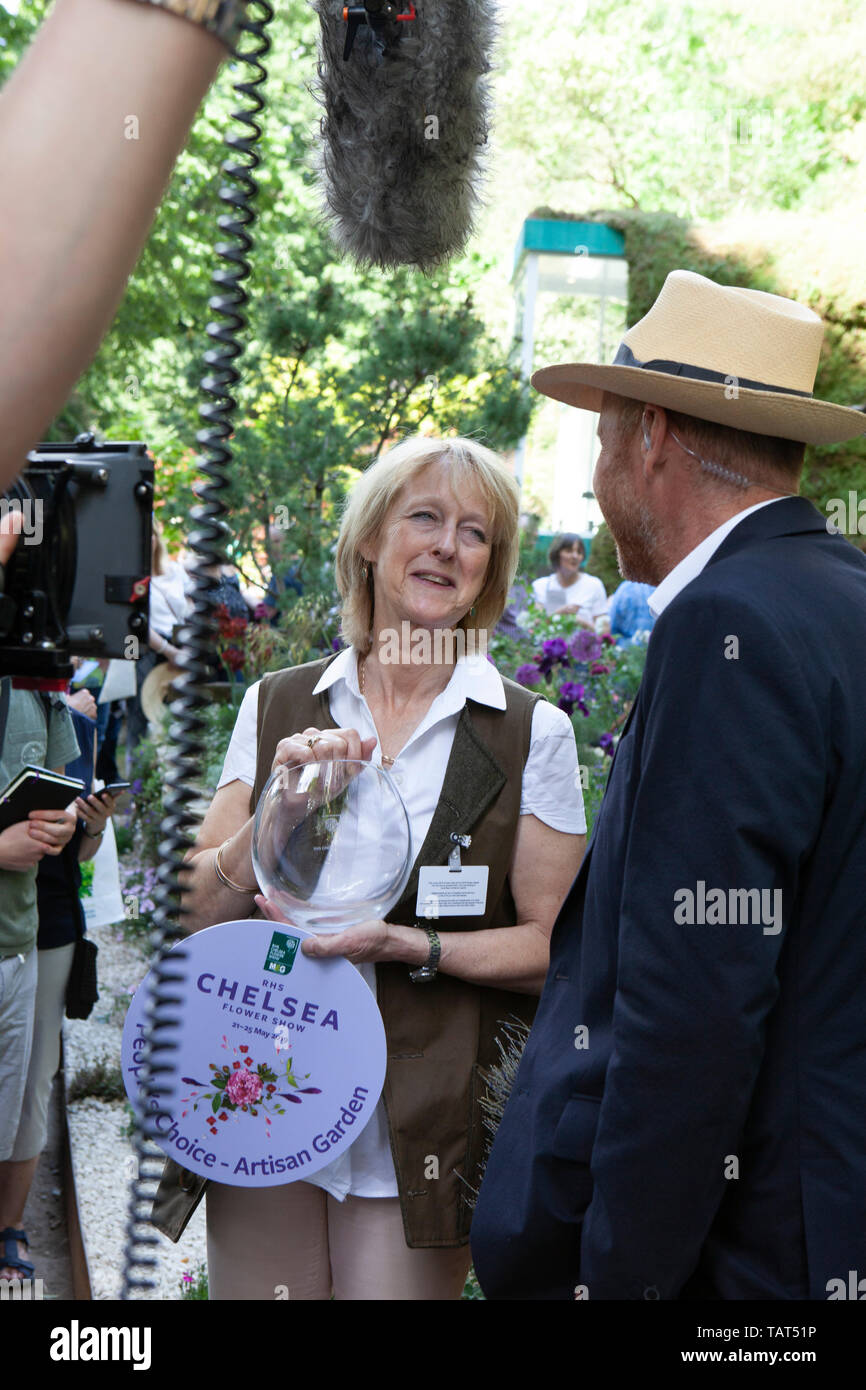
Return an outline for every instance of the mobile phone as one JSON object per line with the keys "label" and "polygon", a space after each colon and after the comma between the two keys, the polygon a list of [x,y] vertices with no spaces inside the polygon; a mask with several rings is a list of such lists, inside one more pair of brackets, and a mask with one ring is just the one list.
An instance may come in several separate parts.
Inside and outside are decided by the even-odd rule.
{"label": "mobile phone", "polygon": [[130,781],[119,781],[108,785],[92,793],[98,798],[102,799],[106,793],[116,796],[131,787]]}

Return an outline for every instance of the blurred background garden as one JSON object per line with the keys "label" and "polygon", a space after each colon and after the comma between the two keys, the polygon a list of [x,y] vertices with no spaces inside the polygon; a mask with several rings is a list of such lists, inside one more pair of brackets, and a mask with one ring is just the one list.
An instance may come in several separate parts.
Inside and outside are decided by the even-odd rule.
{"label": "blurred background garden", "polygon": [[[467,253],[435,273],[361,271],[340,258],[322,224],[314,172],[319,112],[309,89],[316,63],[317,18],[306,3],[282,0],[273,24],[246,351],[242,359],[228,505],[230,528],[199,789],[202,807],[212,798],[243,692],[262,675],[338,650],[341,642],[332,562],[342,504],[359,472],[407,434],[470,435],[503,454],[522,485],[522,558],[506,621],[490,637],[489,655],[499,671],[558,703],[573,720],[590,829],[621,728],[641,679],[649,622],[617,623],[616,610],[592,621],[544,608],[531,584],[552,571],[547,549],[558,532],[581,537],[586,571],[602,582],[607,607],[620,585],[615,551],[591,492],[595,421],[531,391],[528,372],[553,361],[611,360],[624,328],[642,317],[675,267],[793,298],[820,314],[827,328],[815,395],[851,407],[866,403],[866,302],[862,277],[866,30],[859,0],[767,0],[762,4],[596,0],[555,8],[536,0],[503,2],[483,212]],[[146,441],[156,463],[155,513],[165,548],[159,568],[179,601],[197,469],[195,450],[223,141],[235,100],[229,63],[199,116],[111,331],[47,437],[67,440],[89,429],[105,439]],[[105,773],[129,778],[133,788],[115,822],[124,915],[117,930],[140,947],[143,973],[160,845],[168,729],[158,681],[150,702],[115,701],[105,708],[99,733]],[[808,450],[802,490],[824,511],[838,498],[866,492],[866,444],[861,440]],[[49,6],[44,0],[0,3],[0,82],[12,71]],[[186,1297],[205,1297],[201,1274],[185,1274]],[[93,663],[80,677],[97,693],[104,675]],[[123,1000],[109,1000],[104,1020],[119,1023]],[[866,517],[853,542],[866,544]],[[118,1072],[110,1099],[123,1099]],[[105,216],[124,216],[107,198]]]}

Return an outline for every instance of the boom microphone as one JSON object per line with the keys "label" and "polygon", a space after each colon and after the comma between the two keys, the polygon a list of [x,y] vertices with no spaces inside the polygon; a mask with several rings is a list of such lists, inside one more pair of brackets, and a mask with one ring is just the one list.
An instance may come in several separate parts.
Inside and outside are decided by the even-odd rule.
{"label": "boom microphone", "polygon": [[317,95],[324,108],[322,127],[324,146],[318,169],[326,214],[334,240],[360,264],[386,268],[409,264],[427,271],[462,249],[470,233],[478,206],[482,150],[487,138],[490,106],[486,80],[496,28],[494,0],[418,0],[400,5],[389,0],[368,0],[364,5],[344,5],[341,0],[313,0],[321,26]]}

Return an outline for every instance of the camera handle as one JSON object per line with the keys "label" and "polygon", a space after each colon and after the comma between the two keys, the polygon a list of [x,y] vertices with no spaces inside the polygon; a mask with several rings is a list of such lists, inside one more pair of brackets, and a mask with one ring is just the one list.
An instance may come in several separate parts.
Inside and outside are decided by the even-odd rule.
{"label": "camera handle", "polygon": [[208,659],[216,632],[213,582],[206,569],[225,561],[226,507],[219,494],[228,486],[232,452],[229,445],[236,402],[231,393],[240,376],[234,363],[244,349],[238,334],[248,326],[242,310],[248,297],[241,283],[251,274],[247,255],[253,248],[254,199],[259,188],[253,175],[261,160],[254,149],[262,134],[258,118],[265,104],[258,90],[268,77],[263,61],[271,46],[266,28],[275,13],[267,0],[251,0],[250,9],[262,17],[253,21],[248,11],[240,36],[255,39],[255,46],[234,55],[252,69],[246,80],[234,82],[234,91],[248,104],[233,111],[231,118],[242,126],[242,133],[227,131],[224,142],[230,152],[220,171],[230,180],[219,189],[219,198],[231,208],[218,217],[218,229],[235,240],[217,242],[215,252],[222,263],[213,273],[214,294],[208,308],[223,321],[209,321],[206,334],[218,345],[205,350],[201,391],[212,399],[198,408],[208,427],[197,432],[199,470],[206,480],[191,515],[195,527],[189,542],[196,559],[193,568],[192,612],[182,630],[181,676],[171,685],[173,723],[161,830],[171,856],[160,864],[157,876],[155,926],[151,941],[155,961],[154,982],[147,1005],[147,1035],[139,1074],[144,1108],[143,1130],[136,1124],[137,1173],[132,1182],[126,1234],[122,1299],[155,1286],[148,1272],[156,1269],[158,1239],[149,1223],[150,1207],[165,1158],[153,1142],[175,1071],[173,1061],[179,1019],[176,1010],[184,995],[186,952],[169,949],[184,936],[178,925],[180,899],[178,874],[198,818],[187,809],[197,794],[192,784],[203,754],[201,709],[208,701],[202,686],[209,680]]}

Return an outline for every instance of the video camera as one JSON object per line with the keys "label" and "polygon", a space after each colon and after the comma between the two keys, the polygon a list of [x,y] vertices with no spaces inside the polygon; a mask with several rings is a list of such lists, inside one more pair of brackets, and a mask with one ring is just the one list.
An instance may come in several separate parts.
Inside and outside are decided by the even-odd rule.
{"label": "video camera", "polygon": [[15,685],[63,689],[73,671],[70,653],[95,658],[136,657],[147,640],[151,559],[151,530],[154,469],[143,442],[98,443],[92,432],[78,436],[73,442],[43,443],[27,455],[27,466],[0,500],[0,517],[17,510],[21,516],[19,540],[6,566],[0,599],[0,675],[12,675]]}

